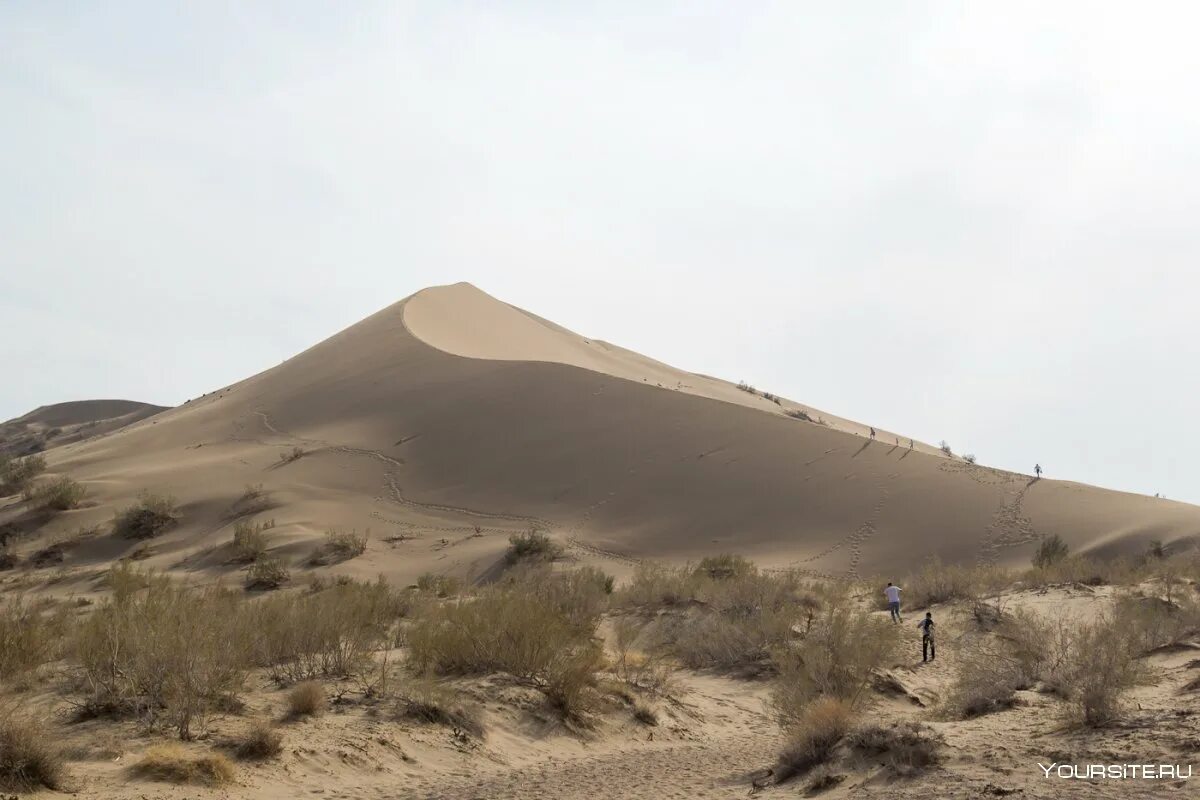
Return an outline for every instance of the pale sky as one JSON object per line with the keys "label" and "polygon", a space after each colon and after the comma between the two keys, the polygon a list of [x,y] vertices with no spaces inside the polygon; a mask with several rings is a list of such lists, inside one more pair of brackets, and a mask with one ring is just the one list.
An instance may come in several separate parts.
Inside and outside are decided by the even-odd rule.
{"label": "pale sky", "polygon": [[604,2],[412,3],[94,3],[6,0],[0,13],[0,420],[52,402],[111,396],[173,405],[263,370],[422,287],[463,280],[560,324],[685,368],[752,384],[840,415],[976,454],[981,463],[1028,472],[1040,460],[1050,476],[1199,501],[1200,381],[1200,194],[1199,13],[1191,3]]}

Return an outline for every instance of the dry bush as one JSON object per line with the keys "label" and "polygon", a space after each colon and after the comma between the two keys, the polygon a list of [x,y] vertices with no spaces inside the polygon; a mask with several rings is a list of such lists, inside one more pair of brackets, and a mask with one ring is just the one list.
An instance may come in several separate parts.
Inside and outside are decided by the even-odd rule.
{"label": "dry bush", "polygon": [[246,484],[243,493],[232,505],[233,513],[238,516],[250,515],[264,511],[271,507],[270,494],[261,484]]}
{"label": "dry bush", "polygon": [[359,536],[356,531],[345,532],[331,529],[326,532],[326,541],[314,551],[308,562],[315,566],[326,566],[348,560],[365,553],[370,530]]}
{"label": "dry bush", "polygon": [[651,562],[643,562],[637,565],[628,584],[616,593],[616,602],[620,607],[653,609],[678,605],[691,599],[696,581],[693,571],[686,569],[672,568]]}
{"label": "dry bush", "polygon": [[1134,632],[1126,628],[1121,620],[1114,617],[1108,617],[1078,626],[1074,636],[1062,685],[1067,687],[1075,716],[1088,726],[1104,725],[1120,714],[1122,697],[1126,691],[1144,681],[1146,677],[1145,667],[1137,658],[1137,642]]}
{"label": "dry bush", "polygon": [[852,604],[848,598],[830,597],[798,645],[780,648],[775,651],[775,660],[780,673],[773,694],[773,705],[784,727],[790,727],[815,697],[826,696],[844,700],[852,707],[857,707],[874,673],[894,656],[901,637],[898,626]]}
{"label": "dry bush", "polygon": [[769,667],[769,651],[794,638],[793,628],[810,626],[820,604],[817,592],[790,573],[761,573],[750,563],[734,558],[692,570],[643,569],[635,578],[635,584],[618,600],[642,608],[666,600],[673,606],[687,605],[686,609],[659,615],[646,634],[655,649],[665,649],[688,667],[748,670],[761,670]]}
{"label": "dry bush", "polygon": [[287,697],[288,705],[288,713],[291,718],[298,718],[304,716],[320,716],[328,707],[328,699],[322,685],[315,681],[304,681],[292,688]]}
{"label": "dry bush", "polygon": [[42,788],[62,789],[66,776],[63,758],[56,741],[40,722],[30,717],[9,714],[0,720],[0,788],[15,792],[32,792]]}
{"label": "dry bush", "polygon": [[46,470],[46,462],[44,456],[35,454],[16,459],[5,455],[0,455],[0,496],[15,494],[24,490],[32,480]]}
{"label": "dry bush", "polygon": [[953,454],[952,448],[948,442],[943,439],[939,444],[939,448],[944,454],[949,456]]}
{"label": "dry bush", "polygon": [[1117,624],[1127,626],[1134,640],[1137,651],[1144,654],[1156,649],[1180,644],[1196,637],[1200,632],[1200,599],[1193,595],[1180,595],[1177,602],[1155,597],[1141,597],[1124,593],[1116,598],[1113,613]]}
{"label": "dry bush", "polygon": [[893,773],[903,776],[911,776],[939,763],[941,759],[940,751],[944,744],[944,738],[928,726],[912,721],[904,721],[887,726],[871,725],[851,731],[845,738],[851,753],[870,759],[874,763],[884,763]]}
{"label": "dry bush", "polygon": [[139,762],[130,769],[134,774],[148,779],[178,784],[198,784],[210,786],[224,785],[232,781],[235,775],[233,764],[222,754],[212,753],[193,755],[183,746],[176,744],[165,744],[150,747]]}
{"label": "dry bush", "polygon": [[308,452],[299,446],[295,446],[289,451],[285,451],[280,453],[279,463],[282,465],[293,462],[301,458]]}
{"label": "dry bush", "polygon": [[510,545],[505,554],[505,560],[507,564],[514,565],[520,562],[541,561],[547,562],[556,560],[562,557],[563,551],[561,545],[551,540],[549,536],[538,530],[532,529],[525,533],[512,534],[509,538]]}
{"label": "dry bush", "polygon": [[850,729],[854,718],[854,713],[849,703],[835,697],[820,697],[798,708],[786,727],[787,739],[774,770],[775,782],[782,783],[806,772],[826,761],[837,744]]}
{"label": "dry bush", "polygon": [[947,565],[935,556],[919,572],[910,576],[902,586],[903,600],[908,607],[914,609],[923,609],[932,605],[958,600],[973,600],[998,593],[1012,582],[1012,577],[1008,571],[1000,567]]}
{"label": "dry bush", "polygon": [[470,735],[478,739],[484,738],[485,732],[480,709],[475,706],[464,703],[455,697],[452,692],[433,682],[418,680],[410,683],[401,691],[395,709],[395,717],[428,724],[443,725]]}
{"label": "dry bush", "polygon": [[234,747],[234,751],[238,758],[246,760],[264,760],[276,757],[282,752],[282,734],[269,723],[265,721],[260,720],[251,724],[237,741]]}
{"label": "dry bush", "polygon": [[1045,568],[1053,565],[1063,560],[1067,557],[1069,550],[1068,546],[1059,535],[1055,534],[1042,539],[1032,559],[1033,566],[1037,568]]}
{"label": "dry bush", "polygon": [[1031,588],[1038,588],[1055,585],[1075,583],[1089,586],[1135,584],[1144,578],[1147,573],[1145,564],[1136,563],[1127,558],[1119,558],[1100,560],[1082,556],[1067,556],[1040,567],[1034,567],[1026,571],[1022,577],[1022,583]]}
{"label": "dry bush", "polygon": [[694,571],[699,575],[714,580],[741,578],[756,573],[757,569],[754,564],[741,556],[732,554],[723,554],[718,556],[704,557]]}
{"label": "dry bush", "polygon": [[23,494],[24,499],[36,508],[49,511],[61,511],[77,508],[87,494],[86,488],[82,485],[68,476],[61,476],[47,483],[27,486]]}
{"label": "dry bush", "polygon": [[943,703],[942,712],[951,718],[966,719],[1013,707],[1016,703],[1015,690],[1028,684],[1028,678],[1020,661],[1002,641],[982,643],[962,650],[953,678]]}
{"label": "dry bush", "polygon": [[309,594],[291,594],[270,596],[250,605],[248,615],[254,634],[254,656],[256,663],[267,668],[272,678],[281,683],[289,683],[319,677],[353,677],[368,667],[372,653],[389,642],[397,620],[407,609],[403,599],[382,580],[367,584],[348,580]]}
{"label": "dry bush", "polygon": [[231,559],[232,563],[251,564],[266,556],[267,546],[265,532],[275,527],[275,520],[271,519],[258,524],[247,520],[238,521],[234,527],[232,543],[233,555]]}
{"label": "dry bush", "polygon": [[113,523],[113,531],[116,535],[134,539],[146,539],[155,537],[176,524],[181,517],[175,499],[168,495],[160,495],[144,491],[139,496],[138,502],[116,513]]}
{"label": "dry bush", "polygon": [[613,621],[613,640],[616,656],[611,668],[617,678],[626,684],[648,692],[664,694],[669,691],[674,670],[665,648],[646,644],[643,634],[647,628],[626,616]]}
{"label": "dry bush", "polygon": [[8,681],[20,675],[61,657],[65,639],[70,629],[71,620],[66,608],[46,609],[17,597],[0,603],[0,680]]}
{"label": "dry bush", "polygon": [[596,590],[596,576],[562,577],[538,573],[484,589],[476,597],[431,607],[408,630],[409,658],[416,671],[443,674],[483,674],[503,671],[542,690],[549,702],[569,720],[581,722],[596,703],[595,672],[603,663],[602,651],[594,639],[600,608],[586,601],[585,593]]}
{"label": "dry bush", "polygon": [[290,572],[283,560],[279,558],[269,558],[261,557],[253,562],[247,573],[245,589],[256,591],[268,591],[278,589],[290,581]]}
{"label": "dry bush", "polygon": [[462,592],[462,582],[457,578],[446,575],[427,572],[418,577],[416,584],[418,590],[438,598],[445,598],[455,596]]}
{"label": "dry bush", "polygon": [[119,587],[109,599],[81,623],[73,643],[73,657],[81,667],[83,684],[88,695],[86,708],[94,713],[141,712],[174,728],[182,740],[191,738],[213,712],[225,706],[241,687],[249,661],[251,635],[244,606],[233,593],[222,589],[194,590],[174,585],[164,576],[144,576],[146,589],[139,591],[128,577],[119,580],[130,584]]}
{"label": "dry bush", "polygon": [[636,702],[633,708],[633,716],[636,721],[647,726],[658,726],[658,716],[654,708],[644,703]]}

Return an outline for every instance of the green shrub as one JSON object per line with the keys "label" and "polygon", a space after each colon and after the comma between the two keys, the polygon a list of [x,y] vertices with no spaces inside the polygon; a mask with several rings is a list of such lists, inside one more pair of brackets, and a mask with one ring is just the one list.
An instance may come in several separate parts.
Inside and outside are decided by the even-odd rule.
{"label": "green shrub", "polygon": [[113,531],[116,535],[134,539],[146,539],[155,537],[179,522],[180,516],[175,499],[167,495],[160,495],[148,492],[142,492],[137,503],[122,510],[114,516]]}

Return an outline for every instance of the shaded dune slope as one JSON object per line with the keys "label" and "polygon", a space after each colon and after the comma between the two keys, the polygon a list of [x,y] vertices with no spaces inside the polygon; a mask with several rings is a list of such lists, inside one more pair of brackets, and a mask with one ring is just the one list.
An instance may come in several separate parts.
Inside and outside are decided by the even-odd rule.
{"label": "shaded dune slope", "polygon": [[[948,561],[1026,562],[1039,536],[1057,532],[1077,551],[1125,552],[1143,549],[1147,540],[1190,541],[1200,529],[1200,508],[1066,482],[1032,479],[890,444],[890,434],[874,442],[843,429],[789,418],[776,406],[725,383],[682,372],[610,345],[585,339],[461,285],[430,289],[394,305],[264,373],[101,438],[55,450],[52,467],[87,482],[97,506],[68,514],[62,526],[102,521],[143,487],[172,492],[184,502],[186,521],[159,544],[162,566],[200,568],[219,564],[203,550],[226,538],[243,486],[262,483],[270,493],[279,554],[299,558],[327,526],[373,526],[372,548],[353,570],[414,575],[427,569],[481,572],[497,559],[505,537],[485,535],[540,524],[594,557],[684,559],[731,550],[776,567],[793,566],[824,575],[909,570],[934,555]],[[398,529],[427,537],[414,545],[384,547],[379,539]],[[280,463],[278,453],[295,446],[308,453],[292,463]],[[96,548],[94,558],[116,557],[119,543]],[[480,535],[454,538],[478,525]]]}

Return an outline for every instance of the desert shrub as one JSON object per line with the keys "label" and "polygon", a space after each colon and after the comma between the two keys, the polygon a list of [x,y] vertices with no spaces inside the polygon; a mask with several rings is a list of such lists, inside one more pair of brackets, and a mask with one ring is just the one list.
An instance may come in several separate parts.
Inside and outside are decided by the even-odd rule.
{"label": "desert shrub", "polygon": [[1134,639],[1134,645],[1139,653],[1146,653],[1158,648],[1180,644],[1196,636],[1200,631],[1200,599],[1193,595],[1180,596],[1177,602],[1155,597],[1141,597],[1124,593],[1116,598],[1113,613],[1117,624],[1127,627]]}
{"label": "desert shrub", "polygon": [[850,729],[854,718],[854,713],[849,703],[835,697],[821,697],[804,704],[789,717],[785,728],[786,740],[774,771],[775,781],[782,783],[806,772],[826,761],[837,744]]}
{"label": "desert shrub", "polygon": [[1133,584],[1143,579],[1147,572],[1145,563],[1139,564],[1123,557],[1103,560],[1077,555],[1060,557],[1054,557],[1045,565],[1027,570],[1021,578],[1026,586],[1033,588],[1069,583],[1077,583],[1091,586]]}
{"label": "desert shrub", "polygon": [[976,464],[977,460],[975,454],[968,453],[963,455],[963,460],[967,463],[972,465]]}
{"label": "desert shrub", "polygon": [[87,491],[83,485],[67,476],[61,476],[48,483],[27,486],[24,492],[24,498],[33,506],[40,509],[52,511],[61,511],[76,508],[82,501],[86,495]]}
{"label": "desert shrub", "polygon": [[787,416],[805,421],[811,422],[813,421],[810,415],[805,411],[801,409],[790,409],[785,412]]}
{"label": "desert shrub", "polygon": [[0,788],[16,792],[32,792],[41,788],[62,789],[66,776],[64,761],[56,740],[43,724],[32,717],[20,716],[10,713],[0,720]]}
{"label": "desert shrub", "polygon": [[556,654],[546,670],[541,688],[551,706],[566,720],[579,724],[588,724],[590,715],[599,709],[601,698],[596,689],[596,672],[604,667],[603,648],[594,640]]}
{"label": "desert shrub", "polygon": [[514,534],[509,537],[510,546],[505,554],[506,564],[513,565],[519,562],[543,561],[547,562],[559,559],[563,553],[562,546],[550,539],[547,534],[532,528],[529,532]]}
{"label": "desert shrub", "polygon": [[275,528],[275,523],[273,519],[257,524],[247,520],[238,521],[234,527],[232,543],[234,554],[231,560],[235,563],[252,563],[264,557],[267,551],[265,531]]}
{"label": "desert shrub", "polygon": [[1067,557],[1069,550],[1068,546],[1057,533],[1043,539],[1039,545],[1032,559],[1033,567],[1044,568],[1057,564]]}
{"label": "desert shrub", "polygon": [[892,772],[904,776],[910,776],[939,763],[941,759],[940,751],[944,743],[943,737],[927,726],[913,721],[904,721],[887,726],[871,725],[853,730],[846,736],[846,742],[851,751],[876,763],[882,761]]}
{"label": "desert shrub", "polygon": [[780,673],[773,694],[773,705],[784,727],[789,727],[815,697],[826,696],[845,700],[852,708],[858,704],[874,673],[894,656],[900,637],[898,626],[854,605],[845,597],[830,599],[817,615],[812,626],[797,645],[777,649],[774,658]]}
{"label": "desert shrub", "polygon": [[289,451],[280,452],[279,464],[287,464],[296,461],[308,453],[301,446],[293,446]]}
{"label": "desert shrub", "polygon": [[457,578],[446,575],[427,572],[418,577],[416,584],[417,589],[422,592],[427,593],[439,598],[445,598],[455,596],[462,591],[462,582]]}
{"label": "desert shrub", "polygon": [[233,503],[232,508],[233,513],[238,516],[251,515],[265,510],[271,507],[270,494],[261,484],[247,484],[244,489],[243,494]]}
{"label": "desert shrub", "polygon": [[586,567],[554,573],[547,564],[525,565],[507,576],[505,583],[529,594],[562,614],[573,625],[583,631],[591,631],[595,629],[601,614],[609,607],[609,588],[612,579],[600,570],[592,567]]}
{"label": "desert shrub", "polygon": [[973,600],[999,592],[1012,581],[1010,574],[1001,567],[983,566],[945,565],[936,555],[926,563],[920,571],[910,576],[903,585],[903,600],[911,608],[926,608],[931,605],[958,600]]}
{"label": "desert shrub", "polygon": [[247,572],[245,586],[247,590],[268,591],[278,589],[290,581],[290,572],[283,560],[279,558],[267,558],[263,557],[254,561]]}
{"label": "desert shrub", "polygon": [[648,726],[658,726],[658,715],[654,708],[644,703],[636,702],[634,705],[632,714],[635,721]]}
{"label": "desert shrub", "polygon": [[948,442],[942,440],[939,444],[939,449],[946,455],[953,455],[952,449]]}
{"label": "desert shrub", "polygon": [[1133,632],[1129,630],[1116,617],[1106,617],[1077,627],[1065,666],[1065,676],[1061,684],[1069,689],[1068,698],[1071,702],[1076,716],[1089,726],[1103,725],[1116,717],[1120,712],[1122,696],[1126,691],[1144,680],[1146,675],[1144,667],[1137,659],[1137,642]]}
{"label": "desert shrub", "polygon": [[179,522],[180,516],[175,499],[168,495],[160,495],[143,491],[139,496],[138,502],[117,513],[114,518],[113,530],[116,535],[134,539],[146,539],[155,537]]}
{"label": "desert shrub", "polygon": [[354,530],[347,532],[331,529],[326,532],[324,543],[315,550],[309,560],[310,565],[325,566],[337,563],[357,557],[365,552],[370,531],[360,535]]}
{"label": "desert shrub", "polygon": [[46,470],[46,462],[44,456],[35,454],[19,458],[13,458],[0,454],[0,495],[8,495],[20,492],[26,488],[32,480]]}
{"label": "desert shrub", "polygon": [[693,571],[686,569],[672,568],[652,562],[642,562],[637,565],[628,584],[616,593],[615,603],[624,608],[640,607],[649,609],[678,605],[692,598],[696,581]]}
{"label": "desert shrub", "polygon": [[418,680],[410,682],[400,693],[395,708],[395,717],[427,724],[442,725],[471,735],[481,740],[485,733],[481,712],[477,707],[463,703],[450,692],[438,684],[429,681]]}
{"label": "desert shrub", "polygon": [[134,774],[152,780],[180,784],[197,784],[215,786],[226,784],[233,780],[236,771],[230,761],[220,753],[191,754],[186,748],[176,743],[152,746],[147,750],[140,761],[130,769]]}
{"label": "desert shrub", "polygon": [[397,620],[404,612],[404,602],[383,580],[372,583],[346,581],[313,593],[274,595],[251,604],[248,614],[250,623],[255,631],[254,656],[256,663],[267,668],[272,678],[281,683],[288,683],[320,677],[352,677],[367,666],[373,652],[387,643]]}
{"label": "desert shrub", "polygon": [[642,690],[657,693],[665,693],[669,688],[674,668],[665,648],[647,642],[643,634],[646,628],[626,616],[613,621],[613,642],[616,656],[612,663],[612,669],[617,678],[626,684]]}
{"label": "desert shrub", "polygon": [[65,637],[69,631],[70,619],[65,608],[50,610],[16,598],[0,602],[0,679],[7,680],[61,657]]}
{"label": "desert shrub", "polygon": [[1001,640],[980,643],[974,647],[964,648],[957,663],[954,675],[942,706],[943,713],[951,718],[966,719],[1010,708],[1016,704],[1015,690],[1028,683],[1030,677],[1023,667],[1021,660],[1011,652],[1011,646]]}
{"label": "desert shrub", "polygon": [[144,591],[117,591],[81,624],[73,642],[73,657],[80,666],[90,708],[96,711],[141,712],[174,728],[182,739],[192,738],[195,728],[202,729],[210,713],[225,706],[242,685],[250,650],[244,607],[233,593],[220,589],[191,589],[174,585],[164,576],[147,576]]}
{"label": "desert shrub", "polygon": [[238,757],[247,760],[263,760],[276,757],[282,752],[282,734],[269,723],[265,721],[260,720],[251,724],[236,742],[233,750]]}
{"label": "desert shrub", "polygon": [[704,557],[696,568],[696,573],[714,580],[720,580],[737,578],[755,574],[757,570],[753,563],[738,555],[723,554],[718,556]]}
{"label": "desert shrub", "polygon": [[289,717],[298,718],[304,716],[320,716],[328,707],[328,700],[324,688],[317,681],[304,681],[293,687],[289,692],[287,697]]}

